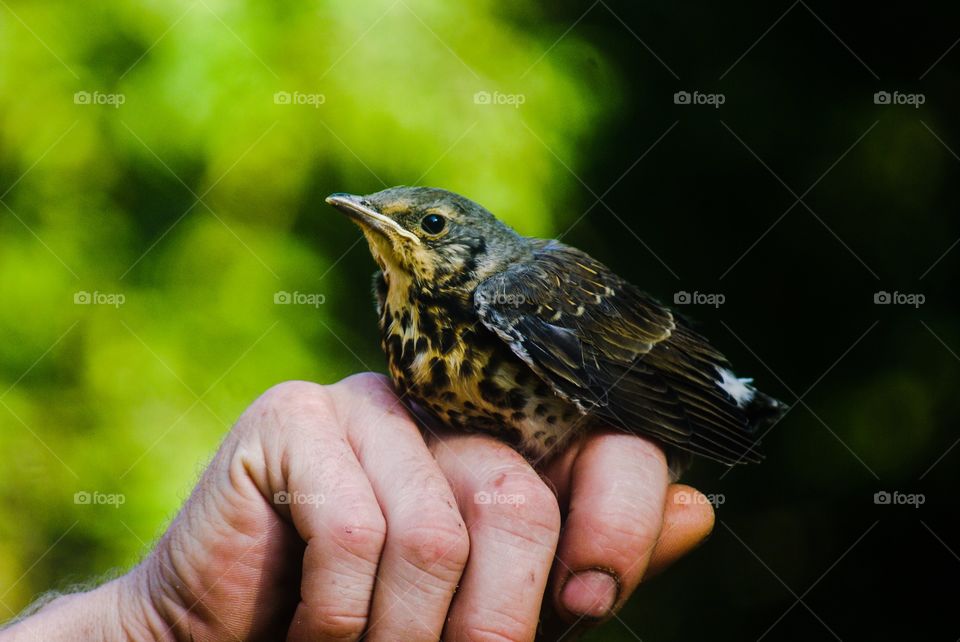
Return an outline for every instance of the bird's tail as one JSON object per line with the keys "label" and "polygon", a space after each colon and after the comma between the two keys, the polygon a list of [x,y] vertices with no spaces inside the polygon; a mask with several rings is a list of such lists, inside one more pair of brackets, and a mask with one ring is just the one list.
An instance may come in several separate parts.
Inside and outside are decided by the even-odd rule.
{"label": "bird's tail", "polygon": [[764,393],[755,390],[752,399],[744,409],[747,416],[750,428],[755,433],[765,431],[774,425],[789,409],[788,405]]}

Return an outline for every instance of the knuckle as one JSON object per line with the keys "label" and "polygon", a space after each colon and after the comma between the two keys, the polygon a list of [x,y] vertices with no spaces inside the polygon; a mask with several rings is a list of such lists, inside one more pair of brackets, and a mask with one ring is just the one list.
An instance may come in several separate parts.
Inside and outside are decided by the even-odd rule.
{"label": "knuckle", "polygon": [[311,608],[311,617],[315,625],[316,632],[323,635],[326,639],[341,640],[356,640],[363,632],[367,623],[366,613],[357,613],[345,612],[341,605],[318,605]]}
{"label": "knuckle", "polygon": [[315,383],[304,381],[287,381],[273,386],[266,391],[256,400],[247,413],[255,419],[268,420],[281,427],[288,425],[291,419],[295,420],[307,415],[311,417],[328,417],[332,412],[332,407],[326,387]]}
{"label": "knuckle", "polygon": [[261,397],[261,401],[270,406],[294,406],[306,403],[317,403],[325,400],[324,387],[318,384],[306,381],[291,380],[277,384],[268,389]]}
{"label": "knuckle", "polygon": [[420,569],[434,574],[438,571],[460,571],[465,567],[469,553],[469,540],[465,529],[460,525],[435,525],[441,521],[425,518],[423,521],[432,525],[401,530],[397,537],[397,545],[400,556],[409,563]]}
{"label": "knuckle", "polygon": [[529,623],[518,617],[509,613],[485,609],[465,623],[463,634],[464,639],[473,642],[526,642],[533,637],[533,626]]}
{"label": "knuckle", "polygon": [[354,399],[364,399],[364,404],[351,404],[347,412],[367,413],[368,421],[372,413],[379,419],[389,416],[406,418],[408,416],[406,408],[396,393],[388,377],[382,374],[366,372],[353,375],[334,385],[336,389],[342,388],[347,398]]}
{"label": "knuckle", "polygon": [[584,518],[580,525],[584,534],[583,541],[591,542],[590,547],[610,558],[609,564],[616,566],[621,562],[629,564],[641,556],[650,554],[657,544],[660,524],[656,522],[656,528],[652,528],[644,520],[641,512],[629,512],[625,510],[606,510]]}
{"label": "knuckle", "polygon": [[383,395],[388,393],[392,395],[393,388],[388,377],[380,373],[368,372],[364,372],[349,376],[336,385],[341,385],[349,390],[359,393],[376,396]]}
{"label": "knuckle", "polygon": [[631,437],[637,441],[631,442],[632,448],[630,450],[636,452],[634,456],[637,460],[638,468],[645,470],[668,470],[667,456],[663,447],[651,440],[641,437]]}
{"label": "knuckle", "polygon": [[528,538],[541,545],[550,546],[554,544],[559,533],[561,518],[559,506],[556,496],[533,471],[520,470],[511,472],[499,472],[481,486],[485,489],[475,494],[474,501],[476,509],[481,509],[481,521],[486,521],[493,527],[508,531],[514,535]]}
{"label": "knuckle", "polygon": [[329,533],[332,544],[353,556],[374,564],[378,562],[381,553],[385,542],[387,529],[385,520],[379,512],[363,508],[347,511],[343,516],[334,517],[330,520]]}
{"label": "knuckle", "polygon": [[328,426],[334,424],[336,415],[328,387],[306,381],[286,381],[270,387],[251,404],[237,421],[231,430],[231,439],[238,443],[257,446],[256,450],[265,446],[272,452],[278,452],[293,439],[308,434],[307,427],[321,425]]}

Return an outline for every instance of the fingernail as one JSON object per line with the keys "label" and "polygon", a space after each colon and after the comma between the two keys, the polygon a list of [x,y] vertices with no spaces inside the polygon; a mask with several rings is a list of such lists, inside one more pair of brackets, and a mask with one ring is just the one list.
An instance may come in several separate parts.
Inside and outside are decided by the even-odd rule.
{"label": "fingernail", "polygon": [[599,569],[587,569],[573,574],[569,576],[560,593],[561,604],[570,612],[578,616],[597,618],[605,617],[613,608],[618,597],[620,587],[618,578],[610,572]]}

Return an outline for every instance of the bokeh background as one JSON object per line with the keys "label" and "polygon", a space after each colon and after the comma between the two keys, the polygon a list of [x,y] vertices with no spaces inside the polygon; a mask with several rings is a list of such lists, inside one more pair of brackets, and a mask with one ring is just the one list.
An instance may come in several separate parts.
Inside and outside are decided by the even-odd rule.
{"label": "bokeh background", "polygon": [[718,524],[709,543],[646,587],[621,615],[592,636],[594,640],[804,640],[957,639],[953,585],[960,569],[957,509],[960,318],[957,305],[960,160],[958,13],[944,6],[808,2],[515,2],[210,0],[77,2],[0,0],[0,622],[43,593],[135,563],[179,507],[230,424],[250,401],[274,383],[293,378],[330,382],[357,370],[384,370],[367,286],[373,267],[357,230],[322,203],[333,190],[366,193],[394,184],[436,184],[474,197],[525,234],[558,236],[587,250],[661,299],[678,305],[758,385],[795,406],[765,438],[766,463],[731,471],[703,462],[689,479],[718,501]]}

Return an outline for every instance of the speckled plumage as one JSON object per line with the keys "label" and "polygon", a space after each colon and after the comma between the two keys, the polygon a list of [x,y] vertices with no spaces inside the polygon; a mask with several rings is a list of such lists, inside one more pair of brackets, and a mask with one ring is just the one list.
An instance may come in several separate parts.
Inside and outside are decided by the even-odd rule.
{"label": "speckled plumage", "polygon": [[585,253],[558,242],[521,237],[479,205],[459,195],[433,188],[392,188],[366,197],[334,194],[327,201],[351,216],[362,227],[380,269],[374,281],[384,351],[398,390],[453,427],[492,433],[536,461],[555,453],[580,432],[602,424],[651,437],[668,446],[730,464],[760,460],[754,437],[756,426],[776,420],[785,407],[733,376],[724,357],[661,305]]}

